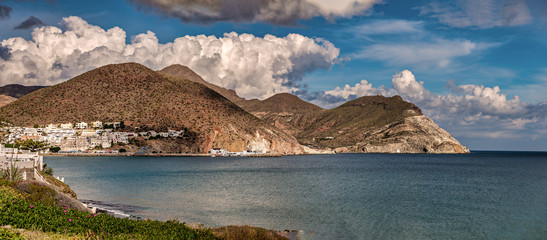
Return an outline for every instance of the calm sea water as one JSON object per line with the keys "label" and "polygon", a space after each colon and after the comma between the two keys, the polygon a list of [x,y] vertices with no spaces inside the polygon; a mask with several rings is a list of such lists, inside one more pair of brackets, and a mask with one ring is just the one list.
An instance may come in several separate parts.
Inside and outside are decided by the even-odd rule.
{"label": "calm sea water", "polygon": [[547,239],[547,153],[480,152],[464,155],[352,154],[305,156],[292,156],[276,158],[146,157],[46,157],[45,162],[75,190],[80,199],[94,200],[103,205],[138,217],[164,220],[173,219],[194,223],[198,222],[210,227],[230,225],[250,225],[279,230],[303,230],[299,237],[305,239]]}

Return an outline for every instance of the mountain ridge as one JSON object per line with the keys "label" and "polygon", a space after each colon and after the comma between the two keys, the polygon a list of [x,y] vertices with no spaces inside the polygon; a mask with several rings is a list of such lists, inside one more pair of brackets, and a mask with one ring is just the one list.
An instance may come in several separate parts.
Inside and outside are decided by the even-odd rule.
{"label": "mountain ridge", "polygon": [[294,138],[266,123],[245,111],[218,93],[198,83],[184,79],[169,77],[135,63],[108,65],[92,70],[60,84],[38,90],[0,108],[0,117],[21,125],[26,125],[85,121],[129,121],[132,128],[157,130],[184,129],[193,137],[180,142],[182,152],[203,153],[214,147],[220,147],[235,152],[250,150],[261,152],[275,152],[281,154],[296,154],[302,152],[301,147]]}

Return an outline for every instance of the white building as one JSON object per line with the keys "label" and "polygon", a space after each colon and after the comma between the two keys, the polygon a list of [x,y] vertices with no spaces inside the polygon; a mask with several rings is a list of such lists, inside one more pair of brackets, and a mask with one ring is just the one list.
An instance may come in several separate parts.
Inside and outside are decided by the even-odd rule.
{"label": "white building", "polygon": [[77,132],[73,129],[66,129],[58,128],[48,129],[46,128],[44,132],[45,133],[44,140],[52,145],[60,145],[61,141],[66,138],[74,137],[76,133]]}
{"label": "white building", "polygon": [[73,128],[73,124],[71,123],[63,123],[65,124],[60,124],[60,127],[63,129],[71,129]]}
{"label": "white building", "polygon": [[86,137],[97,137],[100,135],[96,132],[98,131],[92,130],[83,130],[81,134],[81,136]]}
{"label": "white building", "polygon": [[79,122],[81,123],[76,123],[75,127],[78,129],[86,129],[88,128],[88,124],[85,122]]}
{"label": "white building", "polygon": [[212,154],[223,155],[227,154],[227,151],[223,149],[219,148],[213,148],[211,149],[210,149],[209,153]]}
{"label": "white building", "polygon": [[103,123],[100,121],[94,121],[96,122],[92,122],[91,124],[93,128],[103,128]]}

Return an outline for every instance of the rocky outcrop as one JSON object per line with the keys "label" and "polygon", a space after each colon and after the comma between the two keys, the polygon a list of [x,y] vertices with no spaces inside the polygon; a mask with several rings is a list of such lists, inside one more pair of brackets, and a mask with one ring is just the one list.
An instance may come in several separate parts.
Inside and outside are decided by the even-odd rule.
{"label": "rocky outcrop", "polygon": [[335,152],[355,152],[378,153],[468,153],[469,149],[461,144],[446,131],[441,128],[431,120],[422,115],[405,118],[403,121],[388,125],[378,129],[363,134],[363,140],[351,146],[335,148]]}

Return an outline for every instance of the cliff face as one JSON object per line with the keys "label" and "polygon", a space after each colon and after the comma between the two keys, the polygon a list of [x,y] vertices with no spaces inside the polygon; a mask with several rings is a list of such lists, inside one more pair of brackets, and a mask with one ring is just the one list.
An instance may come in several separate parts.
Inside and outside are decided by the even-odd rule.
{"label": "cliff face", "polygon": [[392,124],[386,125],[380,128],[369,131],[363,132],[363,139],[353,145],[349,146],[335,148],[334,152],[344,152],[385,153],[468,153],[469,149],[461,144],[447,132],[439,127],[431,120],[422,115],[408,117],[401,121]]}
{"label": "cliff face", "polygon": [[[214,147],[219,147],[236,153],[250,149],[259,152],[269,152],[283,154],[295,154],[302,153],[302,149],[294,137],[286,134],[245,111],[216,92],[199,83],[179,78],[168,77],[135,63],[108,65],[88,72],[60,84],[35,91],[1,108],[0,117],[18,125],[29,126],[36,124],[44,125],[49,123],[106,121],[124,121],[129,128],[134,131],[147,130],[165,131],[169,129],[187,130],[187,136],[175,144],[186,146],[175,150],[193,153],[203,153]],[[167,147],[160,144],[157,150]]]}
{"label": "cliff face", "polygon": [[365,152],[388,153],[464,153],[469,151],[463,146],[447,132],[439,127],[431,120],[425,117],[419,108],[413,104],[405,101],[400,97],[366,96],[346,103],[336,108],[317,113],[315,121],[297,135],[299,142],[306,145],[332,149],[336,152]]}

